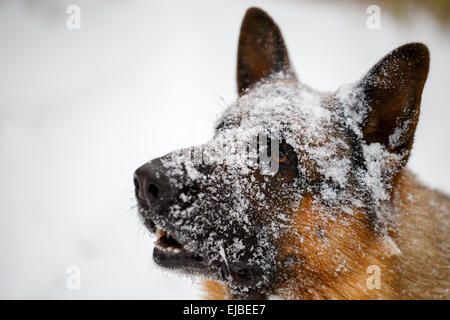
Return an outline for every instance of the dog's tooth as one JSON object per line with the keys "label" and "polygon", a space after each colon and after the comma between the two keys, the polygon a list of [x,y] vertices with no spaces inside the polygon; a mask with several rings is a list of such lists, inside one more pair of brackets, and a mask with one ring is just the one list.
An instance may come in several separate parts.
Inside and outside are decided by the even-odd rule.
{"label": "dog's tooth", "polygon": [[173,248],[171,247],[169,247],[168,246],[167,251],[172,252],[173,252]]}
{"label": "dog's tooth", "polygon": [[176,254],[180,253],[182,251],[178,248],[176,248],[172,250],[174,251],[173,252]]}
{"label": "dog's tooth", "polygon": [[165,235],[166,235],[166,233],[160,229],[156,227],[156,231],[155,232],[157,239],[159,239]]}
{"label": "dog's tooth", "polygon": [[161,230],[157,228],[156,229],[155,234],[157,239],[159,239],[161,236]]}

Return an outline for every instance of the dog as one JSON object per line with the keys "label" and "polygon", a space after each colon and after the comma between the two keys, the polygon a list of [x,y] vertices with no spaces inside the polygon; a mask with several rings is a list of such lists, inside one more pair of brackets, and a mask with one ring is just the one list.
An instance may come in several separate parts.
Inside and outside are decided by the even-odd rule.
{"label": "dog", "polygon": [[152,259],[160,266],[204,278],[204,286],[208,299],[449,299],[449,220],[450,200],[447,196],[424,187],[406,167],[419,117],[421,97],[429,69],[429,51],[423,43],[409,43],[396,49],[383,58],[357,83],[343,86],[334,92],[319,92],[299,82],[289,60],[287,49],[279,28],[265,12],[257,8],[249,8],[243,20],[238,45],[237,80],[239,99],[227,108],[217,123],[214,137],[204,145],[178,150],[144,164],[135,171],[134,180],[139,215],[148,229],[157,235]]}

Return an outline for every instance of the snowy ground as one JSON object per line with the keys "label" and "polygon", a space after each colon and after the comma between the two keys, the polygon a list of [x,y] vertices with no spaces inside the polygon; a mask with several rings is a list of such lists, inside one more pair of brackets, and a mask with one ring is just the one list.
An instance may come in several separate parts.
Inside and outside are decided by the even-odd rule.
{"label": "snowy ground", "polygon": [[[343,83],[355,81],[381,57],[399,45],[411,41],[424,41],[431,49],[431,69],[422,102],[422,114],[409,167],[429,185],[450,192],[448,130],[450,110],[446,94],[450,78],[450,40],[447,30],[436,24],[432,18],[417,11],[408,23],[395,21],[382,9],[382,28],[377,31],[366,29],[366,7],[348,3],[337,5],[331,2],[287,1],[104,1],[42,1],[15,1],[0,1],[0,190],[0,298],[150,298],[157,299],[200,298],[197,281],[161,271],[151,263],[152,240],[138,221],[133,199],[132,173],[143,162],[177,148],[204,142],[212,134],[212,124],[226,103],[235,98],[235,59],[240,22],[246,9],[254,4],[266,9],[281,26],[300,79],[318,89],[333,90]],[[66,27],[66,6],[77,3],[81,9],[81,30],[69,31]],[[66,268],[74,264],[81,268],[81,290],[68,290]]]}

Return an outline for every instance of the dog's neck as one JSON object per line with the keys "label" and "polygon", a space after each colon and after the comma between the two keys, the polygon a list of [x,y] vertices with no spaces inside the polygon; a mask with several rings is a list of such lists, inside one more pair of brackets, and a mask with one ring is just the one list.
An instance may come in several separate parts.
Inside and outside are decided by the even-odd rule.
{"label": "dog's neck", "polygon": [[[390,205],[392,219],[385,235],[371,230],[365,214],[361,211],[344,221],[340,220],[328,225],[327,230],[310,230],[307,236],[285,239],[290,245],[283,248],[283,255],[296,257],[299,263],[287,272],[289,276],[279,284],[274,291],[261,296],[265,298],[275,295],[285,299],[443,299],[448,288],[450,275],[447,267],[450,263],[448,255],[449,240],[445,232],[448,227],[448,212],[450,212],[450,201],[444,196],[421,185],[409,171],[405,170],[397,178]],[[227,286],[207,280],[205,287],[209,299],[232,299]],[[318,221],[314,221],[314,214],[309,221],[294,218],[302,223],[292,226],[300,232],[312,225],[317,225]],[[371,287],[370,283],[376,269],[380,271],[380,287]],[[311,197],[305,197],[301,210],[315,210]],[[299,210],[298,215],[305,214]]]}
{"label": "dog's neck", "polygon": [[[403,170],[398,177],[392,193],[391,201],[387,205],[391,218],[387,223],[384,234],[370,229],[365,213],[361,212],[343,221],[329,222],[326,231],[312,232],[296,241],[288,240],[295,245],[284,247],[285,255],[294,255],[300,259],[301,263],[291,271],[290,277],[277,288],[276,294],[287,299],[444,299],[449,283],[450,274],[447,267],[450,263],[448,255],[449,241],[445,231],[448,227],[448,214],[450,210],[450,202],[448,198],[421,185],[409,171]],[[299,229],[299,234],[304,234],[305,229],[312,225],[317,225],[318,221],[305,221],[304,214],[302,219],[293,219],[303,224],[294,226]],[[370,281],[376,267],[380,272],[380,288],[371,288]],[[306,203],[302,206],[303,210],[314,210],[311,199],[306,199]]]}

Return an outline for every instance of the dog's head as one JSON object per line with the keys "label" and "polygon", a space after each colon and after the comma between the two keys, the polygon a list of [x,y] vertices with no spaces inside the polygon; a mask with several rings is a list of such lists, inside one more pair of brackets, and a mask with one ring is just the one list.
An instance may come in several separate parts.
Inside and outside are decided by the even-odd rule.
{"label": "dog's head", "polygon": [[287,277],[293,265],[307,267],[310,256],[321,252],[294,252],[286,249],[292,241],[301,243],[311,233],[324,240],[330,221],[341,221],[349,227],[348,218],[362,211],[365,216],[364,222],[372,231],[380,227],[377,208],[389,198],[395,178],[407,161],[418,117],[421,94],[428,71],[428,50],[423,44],[408,44],[393,51],[372,68],[362,80],[352,86],[345,86],[332,93],[317,92],[298,82],[292,69],[280,30],[268,15],[259,9],[248,9],[241,28],[238,56],[238,81],[239,99],[225,111],[217,125],[214,137],[204,145],[180,150],[150,161],[137,169],[134,178],[139,212],[147,227],[157,235],[153,256],[158,265],[200,275],[226,283],[237,297],[249,297],[270,292]]}

